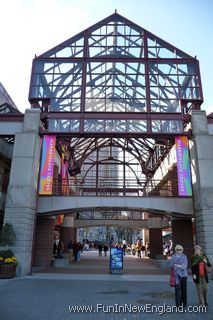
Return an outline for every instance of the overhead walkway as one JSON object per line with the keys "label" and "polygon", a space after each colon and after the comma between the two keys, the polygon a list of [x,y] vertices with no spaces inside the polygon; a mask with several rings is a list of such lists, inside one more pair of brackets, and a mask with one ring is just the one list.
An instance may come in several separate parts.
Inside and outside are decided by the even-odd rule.
{"label": "overhead walkway", "polygon": [[[75,219],[74,222],[74,227],[77,228],[93,227],[98,226],[105,226],[124,227],[131,228],[148,229],[150,226],[150,221],[148,220],[136,219],[130,220],[132,219]],[[160,219],[160,220],[157,227],[164,228],[168,228],[169,226],[168,220],[164,220]]]}
{"label": "overhead walkway", "polygon": [[139,197],[110,197],[82,196],[39,196],[37,206],[37,213],[39,214],[54,215],[64,213],[70,213],[97,210],[104,210],[143,211],[152,213],[157,214],[161,214],[180,217],[181,216],[185,217],[189,217],[193,216],[193,202],[191,197],[157,197],[153,196]]}
{"label": "overhead walkway", "polygon": [[20,133],[23,132],[23,116],[14,116],[14,120],[12,121],[10,121],[6,119],[5,120],[3,123],[3,119],[5,119],[1,117],[0,134],[0,136],[15,136],[16,133]]}

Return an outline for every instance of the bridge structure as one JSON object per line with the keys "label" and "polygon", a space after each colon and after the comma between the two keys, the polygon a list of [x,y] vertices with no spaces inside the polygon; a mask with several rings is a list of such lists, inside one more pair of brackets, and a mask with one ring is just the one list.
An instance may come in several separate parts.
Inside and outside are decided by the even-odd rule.
{"label": "bridge structure", "polygon": [[142,212],[144,211],[161,215],[170,215],[176,217],[193,217],[193,203],[191,198],[183,198],[181,199],[177,197],[156,197],[152,196],[144,197],[108,197],[104,196],[98,197],[91,196],[79,197],[72,196],[72,197],[63,196],[57,197],[51,196],[53,197],[40,197],[38,200],[37,212],[40,214],[50,215],[54,215],[61,212],[67,213],[79,212],[83,212],[87,210],[97,211],[97,209],[101,210],[106,210],[125,211]]}
{"label": "bridge structure", "polygon": [[[162,253],[162,229],[170,227],[172,231],[173,244],[181,243],[189,256],[192,252],[194,241],[199,242],[209,256],[213,257],[213,236],[209,234],[212,225],[213,189],[212,169],[213,145],[211,126],[212,118],[200,110],[203,100],[202,87],[198,60],[119,14],[115,13],[33,59],[29,95],[30,109],[26,110],[24,116],[15,108],[10,100],[0,106],[0,120],[1,152],[3,159],[1,174],[10,178],[1,210],[4,222],[12,223],[16,232],[17,240],[14,250],[20,262],[18,271],[21,275],[28,274],[32,265],[50,265],[52,257],[52,247],[57,215],[64,217],[63,223],[56,226],[65,245],[69,239],[76,240],[76,229],[83,226],[106,225],[122,225],[126,227],[140,227],[147,230],[146,236],[149,243],[152,258]],[[106,219],[94,219],[90,217],[94,212],[107,213]],[[136,214],[141,215],[139,219],[123,219],[127,213],[132,217]],[[84,214],[84,219],[79,219],[78,214]],[[111,218],[112,211],[117,218]]]}

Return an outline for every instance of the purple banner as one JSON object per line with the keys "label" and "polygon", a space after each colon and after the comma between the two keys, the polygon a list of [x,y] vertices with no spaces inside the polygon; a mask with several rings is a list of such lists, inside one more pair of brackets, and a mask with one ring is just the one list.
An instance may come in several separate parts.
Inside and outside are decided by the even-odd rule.
{"label": "purple banner", "polygon": [[175,136],[176,151],[177,163],[178,183],[178,194],[181,196],[192,196],[191,174],[190,167],[189,155],[188,146],[188,138],[185,136],[177,136],[176,138]]}
{"label": "purple banner", "polygon": [[43,138],[42,151],[42,156],[40,170],[39,194],[47,195],[51,195],[52,193],[53,176],[54,164],[55,147],[56,141],[56,136],[45,135]]}

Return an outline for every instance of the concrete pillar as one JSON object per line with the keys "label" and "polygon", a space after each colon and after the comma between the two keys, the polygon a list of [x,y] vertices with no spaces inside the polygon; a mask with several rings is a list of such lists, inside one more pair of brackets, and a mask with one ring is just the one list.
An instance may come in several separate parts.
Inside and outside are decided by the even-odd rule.
{"label": "concrete pillar", "polygon": [[213,262],[213,234],[212,230],[213,226],[213,135],[208,135],[208,130],[207,119],[205,111],[193,111],[191,119],[192,127],[192,138],[189,143],[190,151],[191,163],[192,179],[193,193],[194,205],[195,219],[196,241],[198,243],[202,246],[204,251],[208,256],[212,264]]}
{"label": "concrete pillar", "polygon": [[143,229],[144,231],[144,244],[145,246],[148,242],[149,244],[149,229]]}
{"label": "concrete pillar", "polygon": [[53,253],[54,230],[55,226],[55,217],[38,217],[37,219],[35,235],[34,250],[34,252],[33,265],[38,266],[50,266],[51,264]]}
{"label": "concrete pillar", "polygon": [[64,243],[65,251],[65,252],[69,251],[67,249],[67,246],[70,239],[71,241],[72,239],[73,245],[76,240],[76,228],[72,227],[74,226],[74,217],[72,216],[65,216],[64,220],[61,226],[60,227],[60,237],[63,243]]}
{"label": "concrete pillar", "polygon": [[15,139],[12,162],[10,175],[10,179],[7,196],[4,219],[4,223],[8,222],[12,224],[16,233],[17,240],[15,246],[12,248],[18,259],[19,263],[17,270],[17,275],[26,275],[30,273],[32,256],[32,247],[35,223],[36,206],[37,198],[37,184],[39,168],[41,144],[41,139],[39,135],[40,117],[40,109],[29,109],[25,112],[23,128],[23,132],[15,134]]}
{"label": "concrete pillar", "polygon": [[72,240],[73,245],[76,240],[76,229],[71,227],[61,227],[60,232],[60,238],[62,241],[64,245],[64,252],[67,253],[68,251],[67,247],[69,240]]}
{"label": "concrete pillar", "polygon": [[[145,229],[143,229],[143,243],[145,246],[149,245],[149,229],[147,228]],[[150,215],[146,212],[143,212],[143,219],[147,219],[148,221],[149,216]]]}
{"label": "concrete pillar", "polygon": [[173,248],[178,244],[182,245],[184,249],[184,253],[187,255],[189,266],[190,264],[190,260],[194,250],[193,249],[193,239],[192,224],[192,220],[190,219],[172,219],[171,225],[172,227],[172,234]]}
{"label": "concrete pillar", "polygon": [[162,255],[163,253],[163,244],[162,233],[162,229],[156,228],[150,228],[149,231],[149,242],[150,258],[154,258],[153,259],[157,256],[155,255]]}

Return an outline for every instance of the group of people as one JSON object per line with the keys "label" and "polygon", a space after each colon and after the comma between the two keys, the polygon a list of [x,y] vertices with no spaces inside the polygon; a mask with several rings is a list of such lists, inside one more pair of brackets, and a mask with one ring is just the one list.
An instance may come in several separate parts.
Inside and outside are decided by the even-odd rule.
{"label": "group of people", "polygon": [[138,258],[145,257],[147,253],[147,250],[148,246],[146,249],[146,247],[142,242],[141,240],[137,240],[136,245],[134,242],[131,247],[132,251],[132,253],[134,256],[137,252],[137,256],[140,257]]}
{"label": "group of people", "polygon": [[[68,258],[71,262],[72,258],[73,257],[74,257],[74,261],[80,261],[80,253],[82,252],[83,248],[82,244],[80,242],[76,242],[72,243],[72,239],[71,241],[70,239],[67,245]],[[64,244],[58,235],[57,235],[54,240],[53,247],[53,257],[56,259],[60,259],[64,258],[65,247]]]}
{"label": "group of people", "polygon": [[131,243],[133,244],[131,245],[125,242],[122,244],[123,243],[118,243],[109,245],[105,243],[104,244],[100,243],[99,243],[97,247],[99,252],[99,256],[102,256],[102,251],[104,252],[104,256],[107,256],[107,253],[110,247],[116,247],[123,248],[123,251],[124,257],[126,253],[134,255],[137,255],[139,258],[144,257],[147,255],[148,251],[148,244],[144,245],[140,239],[135,243]]}
{"label": "group of people", "polygon": [[137,241],[138,242],[134,242],[131,244],[124,242],[126,243],[122,243],[124,244],[118,243],[113,246],[118,247],[124,248],[123,249],[124,256],[127,252],[127,254],[130,254],[134,256],[137,255],[137,257],[141,258],[142,257],[149,256],[148,245],[148,243],[147,242],[145,246],[143,243],[139,238]]}
{"label": "group of people", "polygon": [[102,251],[104,251],[104,255],[106,258],[107,254],[107,253],[109,249],[107,244],[105,242],[104,244],[100,243],[98,245],[98,250],[100,258],[102,255]]}
{"label": "group of people", "polygon": [[[191,259],[191,266],[192,278],[195,284],[197,292],[200,305],[207,306],[208,304],[208,274],[210,271],[211,265],[208,258],[202,251],[201,246],[195,245],[194,249],[194,253]],[[187,273],[188,263],[186,255],[183,253],[183,249],[182,245],[175,245],[175,251],[171,258],[171,267],[174,271],[175,277],[175,299],[177,307],[183,306],[185,309],[187,305]]]}

